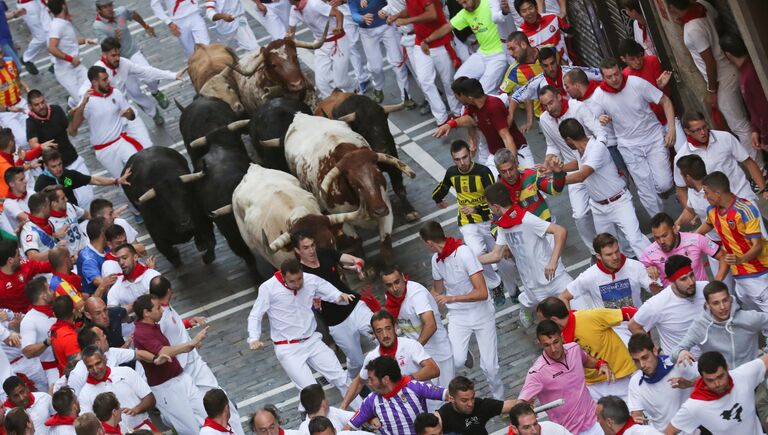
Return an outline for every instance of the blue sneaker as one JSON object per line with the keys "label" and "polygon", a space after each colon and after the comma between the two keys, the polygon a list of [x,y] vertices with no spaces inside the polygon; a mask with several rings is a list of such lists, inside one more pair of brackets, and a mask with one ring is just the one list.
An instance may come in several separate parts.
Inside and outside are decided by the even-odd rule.
{"label": "blue sneaker", "polygon": [[370,84],[370,79],[359,84],[360,93],[362,94],[366,93]]}
{"label": "blue sneaker", "polygon": [[144,219],[143,217],[140,213],[136,213],[135,215],[134,213],[134,219],[136,223],[140,225],[144,223]]}

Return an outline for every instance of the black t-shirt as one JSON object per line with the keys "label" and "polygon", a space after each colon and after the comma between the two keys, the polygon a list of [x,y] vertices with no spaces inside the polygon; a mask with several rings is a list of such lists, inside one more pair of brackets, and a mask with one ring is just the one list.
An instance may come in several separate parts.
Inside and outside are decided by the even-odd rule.
{"label": "black t-shirt", "polygon": [[486,423],[492,418],[499,415],[503,408],[503,401],[490,398],[475,398],[475,404],[472,414],[462,414],[456,411],[451,403],[447,403],[438,409],[442,422],[443,433],[457,433],[465,435],[488,435],[486,428]]}
{"label": "black t-shirt", "polygon": [[[108,307],[108,311],[109,325],[107,329],[101,328],[105,335],[106,336],[109,347],[121,347],[124,345],[125,341],[122,334],[122,320],[127,317],[127,311],[122,307]],[[84,327],[89,328],[93,327],[94,325],[87,317],[84,322]]]}
{"label": "black t-shirt", "polygon": [[27,138],[37,138],[39,143],[43,143],[53,139],[57,145],[57,149],[61,155],[64,166],[69,166],[79,157],[67,134],[68,120],[64,111],[60,106],[55,105],[51,105],[50,108],[51,113],[49,119],[45,121],[38,120],[31,116],[27,118],[26,123]]}
{"label": "black t-shirt", "polygon": [[62,175],[58,180],[44,172],[44,173],[39,176],[35,184],[35,191],[40,192],[46,187],[50,185],[62,185],[66,196],[69,202],[75,205],[78,205],[74,190],[80,187],[88,185],[91,180],[91,176],[80,173],[80,172],[68,169],[64,169]]}
{"label": "black t-shirt", "polygon": [[[322,248],[317,248],[317,255],[320,265],[318,268],[313,268],[306,265],[302,264],[303,271],[320,277],[329,282],[341,292],[351,294],[356,294],[342,281],[338,270],[338,266],[342,254],[334,249]],[[321,315],[328,326],[334,326],[343,322],[351,313],[356,305],[359,301],[359,296],[347,305],[340,305],[324,301],[321,302]]]}

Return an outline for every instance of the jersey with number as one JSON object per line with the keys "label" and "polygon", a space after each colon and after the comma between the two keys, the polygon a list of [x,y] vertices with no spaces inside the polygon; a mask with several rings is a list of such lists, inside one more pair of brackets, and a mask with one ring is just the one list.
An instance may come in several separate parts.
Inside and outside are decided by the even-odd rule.
{"label": "jersey with number", "polygon": [[762,251],[753,260],[729,266],[735,279],[739,279],[757,276],[768,273],[768,243],[764,240],[761,232],[760,223],[761,216],[759,210],[748,200],[737,197],[731,205],[724,209],[711,205],[707,211],[707,223],[713,227],[719,234],[724,248],[728,254],[734,254],[738,256],[744,256],[751,248],[750,239],[759,238],[763,239]]}
{"label": "jersey with number", "polygon": [[56,243],[56,239],[38,226],[30,221],[27,221],[23,226],[19,236],[20,246],[20,250],[23,257],[27,258],[27,251],[34,250],[43,253],[55,247]]}
{"label": "jersey with number", "polygon": [[66,225],[69,225],[65,238],[68,248],[70,255],[75,255],[86,246],[87,240],[81,232],[77,221],[84,215],[84,209],[67,202],[66,209],[66,213],[62,216],[54,216],[53,211],[49,220],[53,227],[55,232],[58,231]]}
{"label": "jersey with number", "polygon": [[553,14],[541,14],[536,24],[530,24],[524,21],[520,26],[520,30],[524,32],[528,38],[529,42],[532,47],[540,47],[546,45],[552,45],[556,47],[563,63],[572,64],[567,52],[564,38],[561,29],[567,27],[567,23],[557,15]]}

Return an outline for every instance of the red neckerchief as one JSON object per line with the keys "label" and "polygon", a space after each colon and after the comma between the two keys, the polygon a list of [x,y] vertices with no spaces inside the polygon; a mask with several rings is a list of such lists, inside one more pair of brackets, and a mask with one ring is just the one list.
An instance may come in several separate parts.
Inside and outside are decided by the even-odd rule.
{"label": "red neckerchief", "polygon": [[606,92],[614,94],[618,93],[622,91],[626,85],[628,79],[628,75],[622,72],[622,83],[618,89],[615,88],[609,85],[606,81],[602,81],[599,86],[600,86],[600,88]]}
{"label": "red neckerchief", "polygon": [[279,432],[278,435],[285,435],[285,432],[283,428],[279,428]]}
{"label": "red neckerchief", "polygon": [[146,272],[149,269],[145,265],[139,262],[136,262],[134,267],[130,274],[124,276],[124,280],[131,282],[133,282]]}
{"label": "red neckerchief", "polygon": [[723,394],[717,394],[711,391],[705,384],[702,378],[699,378],[696,382],[693,390],[690,396],[691,400],[692,399],[707,401],[713,401],[718,400],[726,395],[730,393],[734,385],[732,377],[728,374],[729,382],[729,386]]}
{"label": "red neckerchief", "polygon": [[679,21],[684,25],[689,22],[696,19],[706,17],[707,12],[705,7],[699,3],[693,3],[686,11],[679,16]]}
{"label": "red neckerchief", "polygon": [[526,21],[523,21],[519,27],[525,34],[537,32],[539,29],[539,27],[542,22],[542,17],[541,15],[537,13],[536,22],[535,20],[534,24],[530,24]]}
{"label": "red neckerchief", "polygon": [[561,67],[558,65],[557,77],[555,80],[551,79],[548,75],[544,74],[544,77],[548,85],[556,88],[561,91],[561,94],[565,92],[563,84],[563,80]]}
{"label": "red neckerchief", "polygon": [[647,40],[647,24],[643,24],[638,21],[636,21],[642,33],[642,40],[645,41]]}
{"label": "red neckerchief", "polygon": [[209,427],[219,432],[226,433],[233,433],[229,426],[229,424],[226,428],[210,418],[205,418],[204,422],[203,427]]}
{"label": "red neckerchief", "polygon": [[709,142],[709,135],[707,135],[707,139],[706,142],[699,141],[694,138],[690,135],[686,135],[687,141],[693,145],[694,147],[701,148],[707,147]]}
{"label": "red neckerchief", "polygon": [[32,305],[31,308],[32,309],[36,311],[40,312],[44,314],[48,317],[50,318],[55,316],[51,305]]}
{"label": "red neckerchief", "polygon": [[298,295],[298,290],[294,290],[287,286],[287,285],[281,272],[280,270],[276,271],[274,275],[277,280],[287,289],[293,292],[294,296]]}
{"label": "red neckerchief", "polygon": [[600,82],[599,82],[595,80],[591,80],[590,79],[589,84],[587,89],[582,97],[577,100],[582,101],[584,101],[590,98],[594,92],[599,86],[600,88]]}
{"label": "red neckerchief", "polygon": [[117,427],[114,427],[105,422],[101,422],[103,428],[106,434],[122,435],[121,428],[120,430],[119,423]]}
{"label": "red neckerchief", "polygon": [[498,221],[498,226],[502,228],[508,229],[518,225],[521,223],[526,212],[526,211],[516,204],[513,204],[501,217]]}
{"label": "red neckerchief", "polygon": [[15,200],[22,200],[26,198],[28,192],[25,192],[22,196],[18,196],[11,191],[9,190],[6,196],[6,198],[12,199]]}
{"label": "red neckerchief", "polygon": [[608,269],[599,258],[596,260],[596,264],[597,268],[606,274],[611,275],[613,281],[616,279],[615,273],[622,269],[627,259],[623,252],[621,255],[619,267],[615,272]]}
{"label": "red neckerchief", "polygon": [[28,115],[34,119],[38,120],[39,121],[46,121],[50,120],[51,114],[52,113],[50,104],[46,104],[47,110],[47,115],[43,117],[31,110],[28,111]]}
{"label": "red neckerchief", "polygon": [[623,427],[617,432],[616,431],[616,435],[623,435],[627,429],[637,424],[631,416],[629,418]]}
{"label": "red neckerchief", "polygon": [[91,89],[92,91],[92,96],[105,98],[111,95],[114,89],[110,84],[110,86],[108,92],[104,94],[100,93],[99,91],[92,87]]}
{"label": "red neckerchief", "polygon": [[36,225],[46,233],[50,236],[53,236],[53,228],[48,219],[39,217],[27,212],[25,212],[31,222]]}
{"label": "red neckerchief", "polygon": [[57,413],[52,415],[49,419],[44,422],[45,426],[53,427],[54,426],[73,426],[75,419],[75,417],[68,416],[64,416]]}
{"label": "red neckerchief", "polygon": [[[95,20],[98,21],[104,22],[104,19],[101,18],[100,14],[97,13]],[[114,17],[111,19],[106,19],[108,23],[112,23],[114,24],[116,22]]]}
{"label": "red neckerchief", "polygon": [[53,272],[53,275],[57,276],[68,283],[79,291],[82,291],[82,282],[81,278],[78,274],[74,273]]}
{"label": "red neckerchief", "polygon": [[412,377],[410,376],[402,376],[400,380],[394,385],[392,391],[381,396],[386,399],[390,399],[398,395],[401,390],[411,381]]}
{"label": "red neckerchief", "polygon": [[394,359],[396,359],[396,354],[398,346],[398,340],[396,335],[394,343],[391,347],[387,348],[383,347],[384,346],[379,345],[379,355],[382,356],[388,356]]}
{"label": "red neckerchief", "polygon": [[117,257],[116,257],[110,252],[106,252],[104,256],[105,260],[108,260],[117,261]]}
{"label": "red neckerchief", "polygon": [[[31,408],[34,405],[35,401],[35,396],[31,393],[33,392],[29,392],[28,395],[29,401],[28,405],[25,409]],[[11,409],[16,408],[16,405],[11,402],[10,399],[6,399],[5,403],[4,401],[4,406],[7,408]]]}
{"label": "red neckerchief", "polygon": [[66,210],[60,211],[55,210],[51,209],[50,213],[50,217],[56,217],[60,218],[68,216],[67,215]]}
{"label": "red neckerchief", "polygon": [[[117,69],[111,66],[110,64],[105,57],[106,56],[102,56],[100,59],[101,62],[108,68],[112,71],[113,76],[117,75]],[[110,92],[111,94],[111,89]]]}
{"label": "red neckerchief", "polygon": [[111,369],[107,366],[106,371],[106,372],[103,378],[101,379],[97,379],[92,376],[89,374],[87,377],[87,383],[93,385],[97,385],[102,382],[109,381],[110,383],[114,382],[110,379]]}
{"label": "red neckerchief", "polygon": [[559,116],[555,118],[558,122],[567,112],[569,108],[568,100],[565,98],[561,96],[561,109],[560,114]]}
{"label": "red neckerchief", "polygon": [[11,166],[15,166],[15,161],[14,156],[10,153],[4,152],[0,152],[0,157],[6,160]]}
{"label": "red neckerchief", "polygon": [[444,247],[438,255],[436,261],[439,262],[443,261],[449,256],[455,252],[458,248],[463,243],[461,239],[455,239],[452,237],[448,237],[445,242]]}
{"label": "red neckerchief", "polygon": [[396,319],[398,318],[401,306],[406,296],[407,290],[408,280],[408,276],[404,274],[405,284],[405,288],[402,295],[399,298],[392,295],[388,292],[386,292],[385,309]]}
{"label": "red neckerchief", "polygon": [[569,313],[566,324],[562,329],[562,335],[565,343],[569,343],[574,342],[575,336],[575,326],[576,321],[575,316],[575,310],[569,310]]}

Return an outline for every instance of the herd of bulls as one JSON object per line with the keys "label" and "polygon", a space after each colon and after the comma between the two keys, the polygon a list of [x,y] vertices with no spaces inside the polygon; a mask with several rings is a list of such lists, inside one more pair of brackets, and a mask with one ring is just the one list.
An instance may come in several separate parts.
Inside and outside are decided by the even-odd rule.
{"label": "herd of bulls", "polygon": [[[407,221],[416,221],[420,216],[407,199],[403,181],[403,173],[413,178],[416,174],[398,158],[395,142],[388,125],[388,113],[403,106],[381,106],[366,96],[339,92],[320,102],[316,101],[313,83],[301,71],[296,48],[315,49],[324,41],[312,43],[283,39],[271,43],[257,52],[239,58],[224,45],[199,46],[189,60],[189,74],[198,96],[186,108],[177,103],[181,113],[179,128],[193,168],[192,173],[184,156],[171,148],[151,147],[136,153],[125,166],[132,169],[129,186],[123,186],[127,197],[141,212],[150,235],[159,251],[176,267],[181,265],[180,255],[174,245],[193,239],[206,264],[215,260],[213,224],[217,225],[233,252],[251,265],[258,255],[275,267],[294,254],[289,250],[291,230],[306,228],[314,231],[318,246],[331,246],[340,229],[351,239],[356,252],[362,256],[362,241],[355,231],[354,226],[377,227],[380,236],[382,261],[390,261],[392,256],[393,209],[388,194],[384,173],[388,174]],[[250,136],[250,146],[241,137],[246,133]]]}

